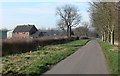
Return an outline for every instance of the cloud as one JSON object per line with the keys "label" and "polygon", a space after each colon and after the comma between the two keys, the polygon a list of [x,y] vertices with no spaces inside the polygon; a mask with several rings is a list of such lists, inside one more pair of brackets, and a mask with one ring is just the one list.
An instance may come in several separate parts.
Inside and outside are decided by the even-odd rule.
{"label": "cloud", "polygon": [[2,21],[2,10],[0,8],[0,21]]}
{"label": "cloud", "polygon": [[46,7],[36,7],[32,8],[34,7],[28,8],[30,7],[26,8],[27,7],[23,8],[17,8],[15,9],[16,13],[27,14],[45,14],[43,15],[48,14],[54,14],[55,13],[55,9],[54,8]]}
{"label": "cloud", "polygon": [[90,19],[89,16],[89,12],[85,11],[87,12],[84,11],[82,11],[80,12],[82,17],[82,21],[87,21],[88,23]]}
{"label": "cloud", "polygon": [[[53,14],[51,15],[55,14],[55,8],[45,7],[20,7],[22,8],[18,7],[20,8],[13,8],[9,9],[9,8],[0,9],[0,14],[3,13],[3,15],[17,15],[15,14],[24,15],[22,14],[31,15],[47,15],[45,14],[49,15]],[[1,13],[1,11],[2,11],[2,12]],[[8,12],[9,12],[9,13],[8,14]]]}
{"label": "cloud", "polygon": [[[3,26],[4,24],[4,27],[14,28],[17,24],[25,24],[29,23],[29,22],[37,25],[41,27],[42,26],[47,27],[51,26],[52,27],[54,26],[56,22],[55,23],[56,18],[55,15],[56,11],[56,7],[60,6],[60,7],[66,4],[69,4],[69,2],[67,3],[58,3],[60,2],[52,3],[49,2],[45,3],[28,3],[30,2],[23,3],[25,2],[21,3],[10,3],[8,2],[7,4],[3,4],[2,11],[3,16],[2,21],[3,19],[2,24]],[[85,3],[70,3],[78,7],[79,10],[80,8],[80,12],[82,16],[84,21],[87,20],[88,16],[86,10],[88,7],[89,6]]]}
{"label": "cloud", "polygon": [[58,2],[63,3],[63,2],[67,3],[74,2],[92,2],[90,1],[97,2],[118,2],[120,0],[0,0],[0,2]]}
{"label": "cloud", "polygon": [[76,2],[92,2],[90,1],[95,2],[118,2],[120,0],[0,0],[0,2],[57,2],[64,3],[62,2],[68,3],[73,2],[71,3]]}
{"label": "cloud", "polygon": [[[60,3],[58,2],[54,4],[52,3],[38,3],[40,4],[36,3],[38,4],[34,3],[33,5],[34,5],[36,6],[32,6],[32,4],[28,5],[29,6],[26,5],[25,7],[25,5],[21,7],[16,5],[17,6],[15,6],[11,8],[4,8],[2,9],[4,13],[8,13],[8,11],[11,15],[12,13],[15,14],[29,14],[27,15],[32,14],[44,14],[42,15],[49,14],[55,14],[56,10],[56,7],[61,6],[66,4],[70,4],[68,3]],[[80,9],[85,10],[86,10],[87,7],[88,9],[88,5],[84,3],[71,3],[71,4],[79,7]],[[22,5],[21,3],[20,5]]]}
{"label": "cloud", "polygon": [[0,2],[68,2],[66,3],[71,2],[87,2],[91,0],[1,0]]}

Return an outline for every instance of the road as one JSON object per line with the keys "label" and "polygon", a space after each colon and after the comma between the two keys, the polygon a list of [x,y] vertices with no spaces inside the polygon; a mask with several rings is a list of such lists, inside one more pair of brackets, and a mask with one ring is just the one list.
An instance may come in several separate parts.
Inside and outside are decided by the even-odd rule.
{"label": "road", "polygon": [[54,66],[48,71],[45,73],[43,74],[110,74],[110,71],[109,73],[108,69],[104,55],[101,48],[99,44],[96,40],[92,40],[90,41],[84,46],[78,49],[78,51],[77,51],[73,54],[68,57],[60,62]]}

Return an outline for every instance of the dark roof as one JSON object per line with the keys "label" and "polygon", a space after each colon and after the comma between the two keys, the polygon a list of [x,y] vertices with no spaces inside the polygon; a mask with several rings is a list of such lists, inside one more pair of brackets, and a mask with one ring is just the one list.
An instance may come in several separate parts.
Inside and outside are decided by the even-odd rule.
{"label": "dark roof", "polygon": [[43,36],[45,32],[39,31],[38,31],[32,35],[34,37]]}
{"label": "dark roof", "polygon": [[6,32],[10,30],[4,29],[0,29],[0,32]]}
{"label": "dark roof", "polygon": [[13,32],[28,32],[34,27],[36,26],[33,25],[20,25],[16,27]]}

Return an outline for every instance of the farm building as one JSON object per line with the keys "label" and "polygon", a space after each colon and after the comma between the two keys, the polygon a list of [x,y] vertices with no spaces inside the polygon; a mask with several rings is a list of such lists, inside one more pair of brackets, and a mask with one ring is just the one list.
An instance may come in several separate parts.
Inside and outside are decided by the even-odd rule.
{"label": "farm building", "polygon": [[1,29],[0,32],[0,39],[6,39],[7,37],[7,31],[9,31],[5,29]]}
{"label": "farm building", "polygon": [[38,31],[36,27],[34,26],[36,25],[31,25],[27,24],[29,25],[19,25],[14,29],[13,33],[13,37],[16,38],[31,38],[33,34],[34,34]]}
{"label": "farm building", "polygon": [[31,36],[34,38],[36,38],[40,37],[45,36],[46,32],[44,32],[39,30]]}
{"label": "farm building", "polygon": [[12,36],[13,30],[9,30],[7,33],[7,37],[8,39],[12,38]]}

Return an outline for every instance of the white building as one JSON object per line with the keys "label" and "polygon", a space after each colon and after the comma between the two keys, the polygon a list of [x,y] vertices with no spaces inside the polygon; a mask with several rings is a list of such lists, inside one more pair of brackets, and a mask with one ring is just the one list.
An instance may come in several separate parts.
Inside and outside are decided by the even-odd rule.
{"label": "white building", "polygon": [[7,37],[8,39],[12,38],[12,36],[13,30],[11,30],[7,32]]}

